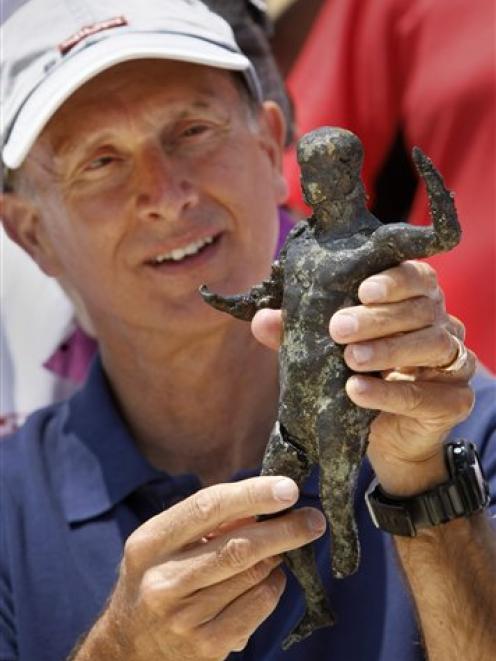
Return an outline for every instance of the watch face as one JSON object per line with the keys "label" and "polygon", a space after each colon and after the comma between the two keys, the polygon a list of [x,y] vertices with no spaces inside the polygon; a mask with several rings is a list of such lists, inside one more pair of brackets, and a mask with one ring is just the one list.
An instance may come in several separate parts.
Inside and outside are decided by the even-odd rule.
{"label": "watch face", "polygon": [[472,467],[478,486],[479,486],[482,498],[484,498],[484,506],[488,505],[490,497],[489,485],[485,478],[481,465],[477,457]]}
{"label": "watch face", "polygon": [[466,487],[472,494],[478,505],[471,511],[479,511],[485,507],[489,502],[490,493],[488,484],[486,479],[478,456],[476,447],[473,443],[466,441],[458,441],[451,444],[452,458],[450,465],[451,470],[450,473],[454,479],[464,479]]}
{"label": "watch face", "polygon": [[484,477],[482,472],[481,467],[478,461],[476,461],[473,466],[473,468],[478,484],[482,484],[484,481]]}
{"label": "watch face", "polygon": [[267,4],[266,0],[249,0],[250,3],[255,6],[258,10],[263,12],[266,13],[267,11]]}

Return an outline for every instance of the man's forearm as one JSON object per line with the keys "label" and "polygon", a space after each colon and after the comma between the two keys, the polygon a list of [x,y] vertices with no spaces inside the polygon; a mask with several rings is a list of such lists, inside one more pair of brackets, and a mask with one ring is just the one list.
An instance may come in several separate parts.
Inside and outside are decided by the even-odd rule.
{"label": "man's forearm", "polygon": [[429,661],[451,661],[458,659],[465,661],[491,661],[496,658],[496,524],[486,515],[481,514],[458,520],[422,532],[415,538],[396,537],[396,547],[414,599]]}
{"label": "man's forearm", "polygon": [[[107,605],[103,612],[90,630],[80,638],[66,661],[105,661],[109,659],[117,661],[121,659],[128,661],[132,661],[137,658],[134,654],[133,646],[129,644],[122,632],[119,628]],[[153,658],[153,649],[150,654],[150,658]],[[125,626],[121,628],[126,630]]]}

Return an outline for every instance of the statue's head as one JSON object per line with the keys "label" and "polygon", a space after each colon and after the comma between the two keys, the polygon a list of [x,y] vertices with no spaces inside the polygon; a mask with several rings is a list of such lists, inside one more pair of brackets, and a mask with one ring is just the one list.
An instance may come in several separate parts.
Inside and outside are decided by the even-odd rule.
{"label": "statue's head", "polygon": [[344,129],[331,127],[322,127],[302,137],[299,141],[297,147],[297,156],[301,171],[301,183],[305,201],[314,208],[324,202],[346,198],[356,191],[362,189],[360,177],[363,159],[363,150],[361,142],[356,135]]}

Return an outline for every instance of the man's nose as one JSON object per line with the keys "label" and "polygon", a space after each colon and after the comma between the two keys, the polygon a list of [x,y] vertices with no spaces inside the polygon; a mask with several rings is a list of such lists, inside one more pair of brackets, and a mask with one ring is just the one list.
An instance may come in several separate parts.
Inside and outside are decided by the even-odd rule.
{"label": "man's nose", "polygon": [[183,212],[197,203],[198,195],[196,187],[188,175],[183,163],[175,162],[178,160],[168,156],[164,149],[159,146],[152,146],[143,150],[138,159],[135,173],[136,203],[137,211],[140,218],[147,221],[154,220],[165,220],[173,222],[182,218]]}

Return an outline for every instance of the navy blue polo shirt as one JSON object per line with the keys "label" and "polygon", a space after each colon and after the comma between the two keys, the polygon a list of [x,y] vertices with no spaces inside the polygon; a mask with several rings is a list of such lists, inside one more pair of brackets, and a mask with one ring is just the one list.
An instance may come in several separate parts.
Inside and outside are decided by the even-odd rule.
{"label": "navy blue polo shirt", "polygon": [[[119,414],[98,358],[83,389],[68,401],[36,412],[19,432],[0,443],[1,499],[0,579],[0,661],[62,661],[102,611],[115,583],[125,539],[148,516],[165,509],[202,487],[196,475],[170,476],[153,468],[138,451]],[[365,461],[360,474],[356,498],[356,509],[363,556],[358,573],[340,581],[330,575],[329,541],[327,535],[315,544],[321,575],[338,618],[335,627],[323,629],[283,653],[280,644],[305,609],[301,591],[291,575],[277,610],[254,634],[245,650],[228,658],[258,661],[417,661],[423,658],[413,611],[394,556],[391,538],[372,527],[364,502],[364,492],[373,475]],[[470,419],[455,430],[452,437],[468,437],[478,444],[485,468],[496,494],[496,384],[491,378],[479,374],[474,381],[478,401]],[[300,505],[319,506],[315,471],[303,490]],[[248,477],[247,473],[235,475],[233,479]]]}

